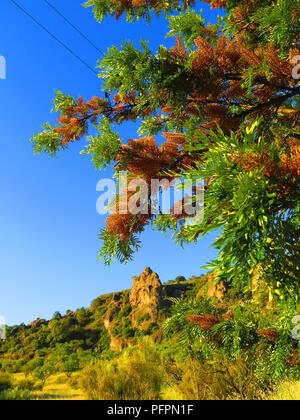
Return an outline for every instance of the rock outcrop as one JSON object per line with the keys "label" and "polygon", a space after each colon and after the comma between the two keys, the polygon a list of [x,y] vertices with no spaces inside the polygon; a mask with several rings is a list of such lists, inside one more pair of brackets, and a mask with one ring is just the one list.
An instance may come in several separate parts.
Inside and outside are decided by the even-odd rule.
{"label": "rock outcrop", "polygon": [[130,302],[132,306],[136,306],[159,307],[163,296],[162,289],[162,285],[158,275],[152,271],[148,266],[139,277],[133,277],[133,285],[130,294]]}
{"label": "rock outcrop", "polygon": [[[133,285],[129,295],[130,303],[133,306],[132,319],[133,326],[139,329],[146,329],[152,323],[156,324],[158,322],[159,310],[164,304],[165,291],[157,274],[152,271],[149,267],[146,267],[141,275],[133,278]],[[143,322],[138,321],[144,318]]]}
{"label": "rock outcrop", "polygon": [[[185,281],[181,283],[169,284],[162,284],[158,275],[147,266],[140,276],[133,277],[133,284],[131,290],[116,293],[109,295],[106,301],[107,308],[103,316],[103,323],[109,334],[111,339],[110,348],[117,350],[121,350],[130,345],[131,341],[134,336],[134,331],[139,330],[143,333],[150,335],[153,341],[160,342],[162,338],[162,332],[160,327],[166,316],[171,304],[167,298],[171,297],[176,298],[184,298],[187,292],[193,288],[196,284]],[[224,283],[217,284],[217,277],[216,273],[210,273],[198,282],[199,288],[198,297],[202,296],[207,293],[208,297],[214,296],[219,299],[223,298],[226,292],[226,287]],[[100,306],[104,304],[99,297],[97,302]]]}
{"label": "rock outcrop", "polygon": [[203,297],[206,293],[208,298],[214,297],[220,300],[222,300],[226,294],[229,286],[222,281],[218,283],[218,279],[217,272],[215,271],[210,273],[205,276],[203,285],[201,286],[197,295],[197,298],[202,297]]}

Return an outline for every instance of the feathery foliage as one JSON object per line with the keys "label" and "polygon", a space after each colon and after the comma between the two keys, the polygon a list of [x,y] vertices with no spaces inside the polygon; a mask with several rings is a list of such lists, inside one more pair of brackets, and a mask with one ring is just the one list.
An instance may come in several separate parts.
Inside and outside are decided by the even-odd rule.
{"label": "feathery foliage", "polygon": [[[106,231],[99,236],[105,241],[100,255],[108,265],[115,257],[125,262],[132,258],[133,252],[139,248],[137,236],[150,224],[159,231],[174,230],[174,238],[179,244],[199,240],[205,233],[222,228],[222,234],[215,245],[220,251],[219,259],[210,265],[219,269],[220,280],[224,278],[240,291],[250,290],[251,284],[266,281],[272,298],[288,299],[300,293],[299,283],[300,129],[299,123],[300,91],[299,81],[294,77],[295,57],[299,56],[299,0],[262,1],[246,0],[206,0],[212,7],[221,8],[225,14],[216,25],[206,24],[194,1],[120,0],[89,0],[85,6],[93,8],[96,18],[100,21],[110,13],[118,18],[124,13],[130,22],[144,17],[148,22],[163,12],[169,21],[170,31],[166,36],[175,36],[175,46],[169,49],[161,45],[156,53],[151,51],[146,40],[138,48],[127,40],[119,48],[112,46],[99,63],[100,74],[106,94],[104,98],[95,97],[85,102],[81,96],[76,100],[57,91],[55,110],[61,113],[57,127],[45,126],[43,131],[33,137],[34,151],[55,154],[86,134],[91,123],[100,131],[90,142],[85,152],[91,155],[97,170],[115,162],[115,171],[127,170],[130,178],[143,179],[150,187],[152,179],[191,179],[195,185],[199,178],[205,179],[205,221],[189,225],[185,223],[187,215],[183,212],[180,218],[171,208],[170,215],[150,214],[152,196],[148,195],[149,214],[125,215],[119,212],[108,217]],[[140,122],[138,133],[144,136],[133,140],[122,140],[112,128],[112,123],[123,124],[127,121]],[[116,203],[121,203],[121,199],[117,194]],[[196,200],[193,191],[191,201]],[[162,143],[159,134],[165,139]]]}

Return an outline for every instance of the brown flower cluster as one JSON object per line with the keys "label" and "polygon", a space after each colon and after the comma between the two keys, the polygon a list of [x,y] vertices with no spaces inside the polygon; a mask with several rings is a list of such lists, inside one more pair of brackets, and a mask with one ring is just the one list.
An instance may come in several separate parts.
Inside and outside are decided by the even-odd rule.
{"label": "brown flower cluster", "polygon": [[[110,215],[106,220],[106,231],[114,235],[119,237],[122,241],[126,241],[134,234],[142,231],[148,222],[151,217],[150,212],[147,214],[138,214],[134,215],[129,211],[128,206],[130,200],[137,192],[128,190],[128,187],[121,188],[119,193],[116,197],[116,212]],[[142,204],[139,198],[136,202],[136,207]],[[129,183],[135,178],[131,176],[128,180]],[[146,205],[148,208],[148,201]]]}
{"label": "brown flower cluster", "polygon": [[172,168],[173,163],[180,158],[183,153],[185,158],[181,160],[181,166],[188,163],[188,158],[180,148],[185,144],[185,138],[183,134],[169,133],[164,133],[164,137],[168,140],[159,147],[154,137],[145,137],[133,140],[128,140],[128,145],[122,145],[121,150],[117,158],[118,163],[117,164],[116,169],[121,169],[125,161],[127,162],[127,168],[132,175],[143,178],[150,184],[152,179],[158,179],[165,178],[170,179],[165,172]]}
{"label": "brown flower cluster", "polygon": [[212,10],[214,8],[219,8],[226,7],[227,3],[227,0],[202,0],[206,3],[212,4],[211,5]]}
{"label": "brown flower cluster", "polygon": [[259,329],[261,330],[257,330],[257,334],[263,337],[268,339],[268,340],[273,342],[277,340],[279,338],[279,334],[277,332],[270,330],[265,330]]}
{"label": "brown flower cluster", "polygon": [[[300,53],[297,49],[291,49],[289,59],[282,59],[277,49],[271,45],[250,47],[241,35],[232,39],[220,34],[216,44],[214,32],[208,28],[195,39],[195,51],[188,51],[181,40],[176,36],[176,45],[167,52],[165,65],[171,74],[180,74],[181,79],[177,83],[186,95],[179,109],[176,100],[178,89],[166,88],[164,82],[148,92],[149,98],[141,103],[139,93],[131,91],[126,94],[116,94],[112,101],[95,97],[90,101],[86,102],[80,97],[75,105],[64,109],[61,116],[58,120],[61,125],[54,130],[62,136],[62,144],[78,139],[86,133],[89,121],[93,122],[103,115],[110,120],[119,124],[125,121],[136,121],[137,117],[145,118],[152,113],[151,105],[153,97],[164,115],[156,117],[158,128],[162,127],[165,120],[183,123],[193,116],[199,117],[202,122],[194,131],[200,130],[205,133],[210,129],[214,130],[219,126],[227,135],[232,130],[238,131],[242,121],[250,122],[260,114],[271,121],[274,117],[280,125],[292,127],[298,133],[300,110],[284,109],[285,104],[300,93],[298,83],[290,76],[293,68],[292,57]],[[202,159],[200,152],[195,155],[184,151],[185,135],[176,133],[164,133],[166,141],[159,145],[154,137],[145,137],[129,141],[122,146],[116,160],[116,170],[128,170],[133,177],[145,180],[150,187],[152,179],[166,178],[171,180],[170,171],[179,173],[182,169],[193,165],[194,161]],[[300,176],[300,146],[297,138],[286,139],[286,146],[281,154],[278,162],[274,161],[267,148],[260,154],[249,152],[232,156],[233,160],[246,172],[262,168],[264,175],[273,180],[282,194],[287,195]],[[127,240],[131,234],[138,232],[149,222],[149,217],[144,215],[114,214],[107,219],[107,230]],[[161,8],[161,2],[154,0],[115,0],[118,7],[118,13],[148,4],[152,7]],[[253,82],[248,92],[245,86],[245,76],[251,66]],[[245,21],[246,17],[244,9],[235,8],[235,21]],[[214,7],[226,6],[226,1],[212,1],[207,1]],[[178,216],[174,210],[173,215],[175,220],[185,217],[184,213]],[[246,9],[256,2],[244,0]],[[194,1],[185,1],[186,6]]]}
{"label": "brown flower cluster", "polygon": [[[128,206],[130,199],[137,193],[123,189],[117,197],[116,204],[116,208],[117,212],[108,217],[106,223],[106,230],[111,233],[118,236],[123,240],[129,239],[131,235],[142,231],[152,217],[151,212],[151,194],[155,195],[159,192],[153,190],[152,179],[160,180],[165,179],[169,181],[173,181],[174,177],[165,172],[172,169],[178,170],[191,162],[191,158],[179,149],[185,144],[185,138],[183,134],[179,133],[164,133],[166,141],[159,147],[154,137],[145,137],[133,140],[129,140],[127,145],[123,145],[116,159],[117,161],[115,168],[117,171],[126,168],[130,174],[128,181],[129,185],[131,180],[142,179],[146,182],[147,186],[148,202],[145,204],[148,209],[147,214],[142,214],[132,215]],[[136,206],[143,204],[138,199]]]}
{"label": "brown flower cluster", "polygon": [[[261,153],[248,152],[233,156],[233,160],[239,164],[244,171],[251,172],[263,168],[262,171],[265,176],[269,178],[272,178],[277,181],[278,187],[282,190],[283,185],[288,186],[293,184],[297,181],[299,181],[300,173],[300,141],[296,139],[291,139],[287,142],[288,146],[289,152],[281,153],[279,161],[274,161],[266,146]],[[285,193],[289,193],[289,189],[285,189]]]}
{"label": "brown flower cluster", "polygon": [[86,130],[86,124],[89,119],[92,122],[96,122],[98,116],[106,111],[108,107],[108,102],[102,98],[94,97],[89,101],[85,103],[82,97],[79,97],[77,104],[74,106],[65,107],[62,112],[61,117],[57,119],[61,126],[55,127],[54,131],[62,136],[62,144],[66,145],[69,141],[77,140],[85,134]]}
{"label": "brown flower cluster", "polygon": [[189,321],[199,326],[201,329],[206,330],[210,330],[216,325],[222,321],[222,318],[220,318],[210,315],[189,315],[188,318]]}
{"label": "brown flower cluster", "polygon": [[[299,124],[299,115],[291,112],[280,113],[281,105],[287,100],[295,96],[300,89],[291,77],[291,73],[293,68],[292,57],[300,53],[297,49],[290,51],[290,59],[283,59],[279,57],[279,52],[270,44],[266,48],[258,47],[254,50],[250,48],[239,38],[234,41],[224,36],[219,37],[217,45],[213,47],[213,35],[208,35],[204,37],[199,37],[195,40],[196,50],[188,53],[180,39],[176,37],[176,47],[170,48],[168,59],[173,70],[191,59],[191,71],[182,74],[182,86],[186,86],[186,106],[178,113],[175,107],[172,89],[167,91],[162,88],[160,95],[160,106],[164,114],[168,114],[167,119],[184,122],[194,115],[204,119],[201,129],[215,129],[218,125],[227,133],[238,128],[242,120],[248,117],[255,117],[259,114],[271,118],[276,116],[285,123]],[[152,112],[149,106],[152,94],[149,90],[149,102],[140,107],[138,92],[130,92],[122,97],[118,93],[114,98],[114,103],[95,97],[86,103],[80,98],[75,106],[66,108],[59,120],[62,126],[55,129],[63,138],[63,144],[78,138],[85,133],[86,127],[89,120],[94,121],[99,115],[104,115],[112,121],[119,123],[130,120],[134,121],[139,117],[145,118]],[[255,70],[250,96],[243,85],[245,72],[250,66]],[[230,109],[231,105],[237,107],[242,111],[233,113]],[[266,58],[268,65],[268,72],[262,64]],[[159,116],[157,124],[162,124],[162,120]],[[283,94],[284,90],[289,93]]]}
{"label": "brown flower cluster", "polygon": [[[183,121],[187,119],[192,115],[204,117],[206,121],[202,126],[208,129],[215,129],[218,125],[226,132],[237,129],[241,122],[246,116],[252,117],[263,114],[271,118],[276,114],[282,103],[297,93],[297,84],[291,77],[293,66],[292,58],[300,52],[296,49],[291,50],[288,59],[280,58],[279,50],[270,44],[265,47],[259,45],[253,49],[239,36],[234,40],[221,35],[218,39],[217,45],[213,47],[213,34],[207,29],[206,34],[195,39],[196,50],[188,53],[180,39],[176,38],[176,47],[171,48],[169,52],[170,63],[175,63],[179,66],[191,62],[191,70],[186,75],[182,83],[187,85],[188,92],[186,109],[182,111],[181,116]],[[175,117],[172,104],[172,92],[161,92],[166,104],[162,103],[162,109],[164,113],[169,113],[171,119]],[[245,73],[250,66],[253,70],[253,77],[251,91],[251,96],[247,95],[247,90],[244,85],[245,81]],[[242,111],[234,114],[229,110],[231,105],[240,107]],[[292,115],[285,114],[285,120],[292,119]],[[288,90],[287,98],[281,93]],[[267,64],[267,69],[263,64],[265,60]]]}
{"label": "brown flower cluster", "polygon": [[291,366],[296,367],[300,366],[300,360],[298,354],[298,352],[295,348],[291,353],[291,357],[287,360],[287,364]]}
{"label": "brown flower cluster", "polygon": [[119,237],[123,241],[128,240],[133,234],[141,232],[147,224],[150,218],[150,215],[139,215],[134,218],[130,213],[124,214],[118,214],[118,213],[109,216],[106,220],[106,231],[114,235]]}
{"label": "brown flower cluster", "polygon": [[[113,0],[116,5],[116,9],[114,13],[117,20],[125,12],[131,11],[138,8],[147,6],[150,9],[162,10],[164,8],[164,4],[159,0]],[[176,0],[169,0],[169,4],[173,3],[176,5],[182,3],[184,10],[189,6],[193,6],[195,4],[195,0],[182,0],[184,1]]]}

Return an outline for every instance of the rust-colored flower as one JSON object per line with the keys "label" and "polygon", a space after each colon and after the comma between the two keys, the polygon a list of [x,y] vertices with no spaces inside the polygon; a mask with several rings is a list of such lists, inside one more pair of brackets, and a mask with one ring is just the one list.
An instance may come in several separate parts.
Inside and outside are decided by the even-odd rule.
{"label": "rust-colored flower", "polygon": [[259,329],[261,330],[257,330],[257,334],[266,338],[270,341],[276,341],[278,339],[279,335],[277,332],[270,330],[263,330]]}
{"label": "rust-colored flower", "polygon": [[188,318],[189,321],[199,326],[201,329],[206,330],[211,330],[214,326],[215,325],[221,322],[222,319],[211,315],[189,315]]}
{"label": "rust-colored flower", "polygon": [[293,366],[293,367],[300,366],[300,360],[298,356],[298,351],[295,349],[294,349],[291,354],[291,357],[286,361],[288,365]]}

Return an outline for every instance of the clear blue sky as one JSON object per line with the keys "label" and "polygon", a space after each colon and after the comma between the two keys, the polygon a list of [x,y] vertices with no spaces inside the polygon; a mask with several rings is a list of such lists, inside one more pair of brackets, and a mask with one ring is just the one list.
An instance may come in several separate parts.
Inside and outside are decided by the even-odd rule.
{"label": "clear blue sky", "polygon": [[[205,271],[200,267],[218,254],[211,248],[215,235],[202,239],[197,246],[191,245],[184,249],[177,247],[170,239],[148,229],[142,237],[144,247],[136,256],[134,261],[124,266],[117,263],[108,268],[96,260],[100,244],[97,236],[100,229],[104,227],[105,217],[96,213],[96,183],[102,177],[111,177],[111,170],[105,174],[96,172],[88,157],[78,155],[85,145],[85,139],[59,155],[58,159],[51,159],[45,156],[34,156],[29,140],[34,132],[38,132],[45,121],[54,122],[55,116],[50,114],[54,89],[89,99],[94,95],[100,95],[101,81],[12,4],[10,0],[2,0],[0,22],[0,55],[5,56],[7,63],[7,80],[0,80],[1,150],[0,161],[1,177],[0,226],[0,315],[4,316],[8,324],[27,323],[38,317],[50,318],[57,309],[63,313],[67,310],[89,305],[93,299],[102,294],[132,287],[132,276],[140,274],[145,266],[149,266],[160,275],[162,282],[180,275],[191,276]],[[133,25],[122,20],[107,19],[101,24],[96,23],[91,9],[83,9],[81,0],[51,0],[54,5],[104,51],[113,44],[118,46],[125,37],[137,44],[141,38],[149,38],[151,49],[156,50],[159,44],[173,45],[173,39],[163,40],[168,28],[164,19],[154,21],[150,27],[143,22]],[[41,0],[17,0],[21,5],[93,67],[94,68],[100,55]],[[211,11],[208,5],[198,3],[208,21],[214,22],[217,14]],[[124,138],[136,138],[135,129],[132,125],[120,131]]]}

